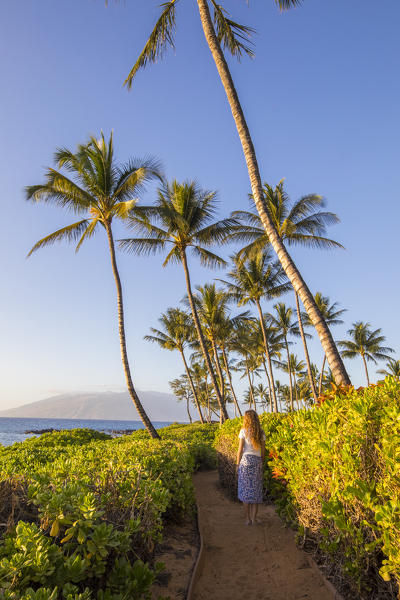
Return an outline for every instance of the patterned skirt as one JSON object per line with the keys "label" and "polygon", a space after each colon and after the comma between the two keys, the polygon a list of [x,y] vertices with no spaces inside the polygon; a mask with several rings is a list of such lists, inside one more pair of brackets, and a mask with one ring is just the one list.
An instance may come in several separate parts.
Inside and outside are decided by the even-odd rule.
{"label": "patterned skirt", "polygon": [[238,470],[238,497],[240,501],[247,503],[262,503],[263,499],[263,482],[262,461],[261,457],[250,454],[244,454],[241,459]]}

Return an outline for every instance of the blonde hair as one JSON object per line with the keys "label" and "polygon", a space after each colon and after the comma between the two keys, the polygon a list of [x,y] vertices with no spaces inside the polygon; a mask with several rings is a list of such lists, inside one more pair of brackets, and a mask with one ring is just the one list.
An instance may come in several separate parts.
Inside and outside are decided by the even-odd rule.
{"label": "blonde hair", "polygon": [[244,415],[243,422],[243,426],[255,449],[261,448],[263,437],[263,432],[260,423],[258,415],[255,410],[247,410]]}

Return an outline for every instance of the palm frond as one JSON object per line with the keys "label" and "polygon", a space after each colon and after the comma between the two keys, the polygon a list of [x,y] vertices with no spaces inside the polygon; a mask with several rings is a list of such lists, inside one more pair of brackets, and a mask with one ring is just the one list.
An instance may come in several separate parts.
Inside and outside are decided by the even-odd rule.
{"label": "palm frond", "polygon": [[135,206],[138,201],[139,200],[135,198],[130,200],[119,202],[113,206],[113,215],[123,220],[128,219],[132,210]]}
{"label": "palm frond", "polygon": [[142,51],[124,83],[130,90],[134,78],[139,69],[146,67],[147,63],[153,63],[162,58],[167,46],[174,48],[175,16],[175,8],[178,0],[171,0],[161,5],[163,9],[161,14],[153,30]]}
{"label": "palm frond", "polygon": [[281,11],[289,10],[289,9],[300,5],[301,4],[301,0],[275,0],[275,2],[279,7]]}
{"label": "palm frond", "polygon": [[226,261],[220,257],[206,249],[199,246],[193,246],[192,249],[193,253],[199,257],[202,265],[207,267],[214,268],[222,267],[227,265]]}
{"label": "palm frond", "polygon": [[128,252],[129,253],[133,253],[137,255],[147,255],[154,254],[161,250],[165,247],[166,241],[164,240],[149,238],[127,238],[118,240],[118,244],[119,248]]}
{"label": "palm frond", "polygon": [[42,239],[37,242],[28,253],[27,257],[30,257],[34,252],[43,247],[65,239],[69,241],[75,241],[80,238],[80,237],[89,224],[89,220],[85,219],[70,225],[62,228],[56,231]]}
{"label": "palm frond", "polygon": [[311,248],[326,249],[336,248],[345,249],[343,245],[336,241],[331,239],[316,235],[310,235],[299,233],[292,233],[290,236],[286,237],[285,242],[288,245],[297,245],[297,244]]}
{"label": "palm frond", "polygon": [[115,189],[113,193],[114,198],[117,198],[122,201],[129,195],[133,193],[137,195],[143,190],[144,184],[154,179],[162,180],[161,163],[153,157],[147,157],[143,159],[132,159],[128,162],[117,169],[117,179]]}
{"label": "palm frond", "polygon": [[94,234],[97,226],[99,222],[99,218],[93,218],[89,225],[83,233],[76,247],[75,252],[77,253],[79,250],[84,241],[88,238],[92,237]]}
{"label": "palm frond", "polygon": [[177,246],[173,246],[169,253],[167,255],[162,265],[164,267],[171,262],[172,263],[180,263],[181,261],[181,256],[179,250]]}
{"label": "palm frond", "polygon": [[36,202],[50,202],[62,207],[69,209],[76,213],[82,212],[89,209],[94,200],[89,193],[63,174],[49,167],[46,174],[46,183],[37,185],[29,186],[25,187],[26,199]]}
{"label": "palm frond", "polygon": [[234,56],[239,60],[244,52],[246,54],[253,58],[254,54],[250,37],[255,31],[254,29],[235,22],[227,17],[228,14],[226,10],[214,0],[211,1],[214,7],[214,21],[218,42]]}

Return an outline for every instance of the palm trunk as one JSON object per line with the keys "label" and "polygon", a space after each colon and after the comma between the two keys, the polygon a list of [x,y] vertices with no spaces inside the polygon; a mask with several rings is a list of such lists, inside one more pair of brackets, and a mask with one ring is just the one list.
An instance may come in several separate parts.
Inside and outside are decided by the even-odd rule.
{"label": "palm trunk", "polygon": [[189,408],[189,397],[187,397],[186,400],[186,404],[187,412],[189,419],[190,424],[192,424],[192,419]]}
{"label": "palm trunk", "polygon": [[192,391],[196,405],[196,407],[198,411],[201,423],[204,424],[204,419],[201,410],[196,391],[186,360],[183,350],[179,348],[185,368],[187,376],[189,380]]}
{"label": "palm trunk", "polygon": [[210,423],[211,423],[212,418],[211,413],[210,394],[208,386],[208,383],[206,383],[207,402],[207,403],[209,424]]}
{"label": "palm trunk", "polygon": [[231,109],[243,150],[248,170],[253,197],[264,228],[285,272],[299,296],[316,330],[327,358],[330,367],[337,384],[351,384],[342,360],[329,329],[311,293],[279,236],[265,205],[260,174],[253,144],[240,102],[225,58],[217,38],[211,17],[207,0],[197,0],[202,25],[206,40],[214,60]]}
{"label": "palm trunk", "polygon": [[263,363],[264,369],[267,379],[269,392],[269,396],[270,408],[271,414],[273,411],[273,405],[271,387],[271,383],[267,368],[266,364],[264,359],[263,358]]}
{"label": "palm trunk", "polygon": [[285,344],[287,355],[287,359],[289,376],[289,380],[290,398],[290,403],[293,410],[293,389],[292,374],[290,362],[289,351],[287,339],[286,335],[285,337]]}
{"label": "palm trunk", "polygon": [[[294,380],[295,394],[295,399],[297,404],[297,408],[299,408],[298,392],[297,388],[297,384],[296,377],[295,373],[293,373]],[[293,411],[293,408],[292,409]]]}
{"label": "palm trunk", "polygon": [[224,405],[225,405],[225,384],[221,367],[218,355],[218,353],[216,345],[214,339],[212,339],[211,342],[214,357],[214,361],[220,382],[220,387],[219,387]]}
{"label": "palm trunk", "polygon": [[363,363],[364,363],[365,370],[367,381],[368,387],[370,384],[370,383],[368,371],[367,364],[365,358],[366,357],[362,354]]}
{"label": "palm trunk", "polygon": [[295,291],[296,305],[297,312],[300,334],[302,339],[305,355],[307,366],[308,376],[312,393],[316,404],[318,398],[315,386],[315,384],[311,369],[311,365],[309,356],[308,349],[303,327],[300,308],[298,295]]}
{"label": "palm trunk", "polygon": [[122,287],[117,265],[115,253],[115,249],[112,231],[111,227],[111,223],[106,222],[105,225],[108,239],[111,258],[112,269],[117,290],[117,298],[118,320],[121,355],[125,377],[129,394],[142,421],[150,436],[155,439],[161,439],[150,420],[144,409],[134,388],[127,354],[124,319],[124,312],[122,291]]}
{"label": "palm trunk", "polygon": [[269,370],[270,377],[271,381],[271,388],[274,406],[274,412],[278,412],[276,396],[275,390],[275,386],[271,359],[267,339],[264,320],[260,303],[257,298],[256,303],[258,309],[261,327],[264,341],[265,349]]}
{"label": "palm trunk", "polygon": [[239,416],[243,416],[240,408],[238,402],[234,388],[232,383],[232,379],[230,371],[226,354],[224,346],[221,346],[225,369],[226,371],[230,387],[234,401],[235,407],[235,415],[237,410],[239,414]]}
{"label": "palm trunk", "polygon": [[215,392],[220,409],[225,421],[229,418],[225,408],[211,363],[210,357],[206,347],[197,312],[194,302],[192,293],[189,273],[185,251],[182,251],[181,256],[182,263],[184,268],[188,297],[191,308],[192,314],[203,355]]}
{"label": "palm trunk", "polygon": [[321,395],[322,391],[323,377],[325,364],[326,360],[326,356],[324,354],[324,357],[321,370],[319,385],[319,395]]}
{"label": "palm trunk", "polygon": [[245,357],[246,370],[249,384],[249,388],[250,398],[251,402],[255,405],[254,398],[254,396],[252,384],[250,376],[250,372],[249,370],[247,357]]}

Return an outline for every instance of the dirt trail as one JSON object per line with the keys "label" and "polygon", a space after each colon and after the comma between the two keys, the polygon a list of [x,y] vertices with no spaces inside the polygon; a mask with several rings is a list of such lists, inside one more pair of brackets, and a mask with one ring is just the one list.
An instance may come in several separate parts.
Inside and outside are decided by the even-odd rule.
{"label": "dirt trail", "polygon": [[199,509],[199,524],[204,543],[203,557],[193,591],[191,600],[278,600],[335,600],[335,593],[328,586],[317,569],[312,567],[306,554],[296,547],[293,532],[284,526],[273,507],[264,505],[260,508],[259,517],[260,524],[252,526],[245,526],[242,506],[229,500],[218,487],[218,475],[216,471],[196,473],[194,480],[197,502]]}

